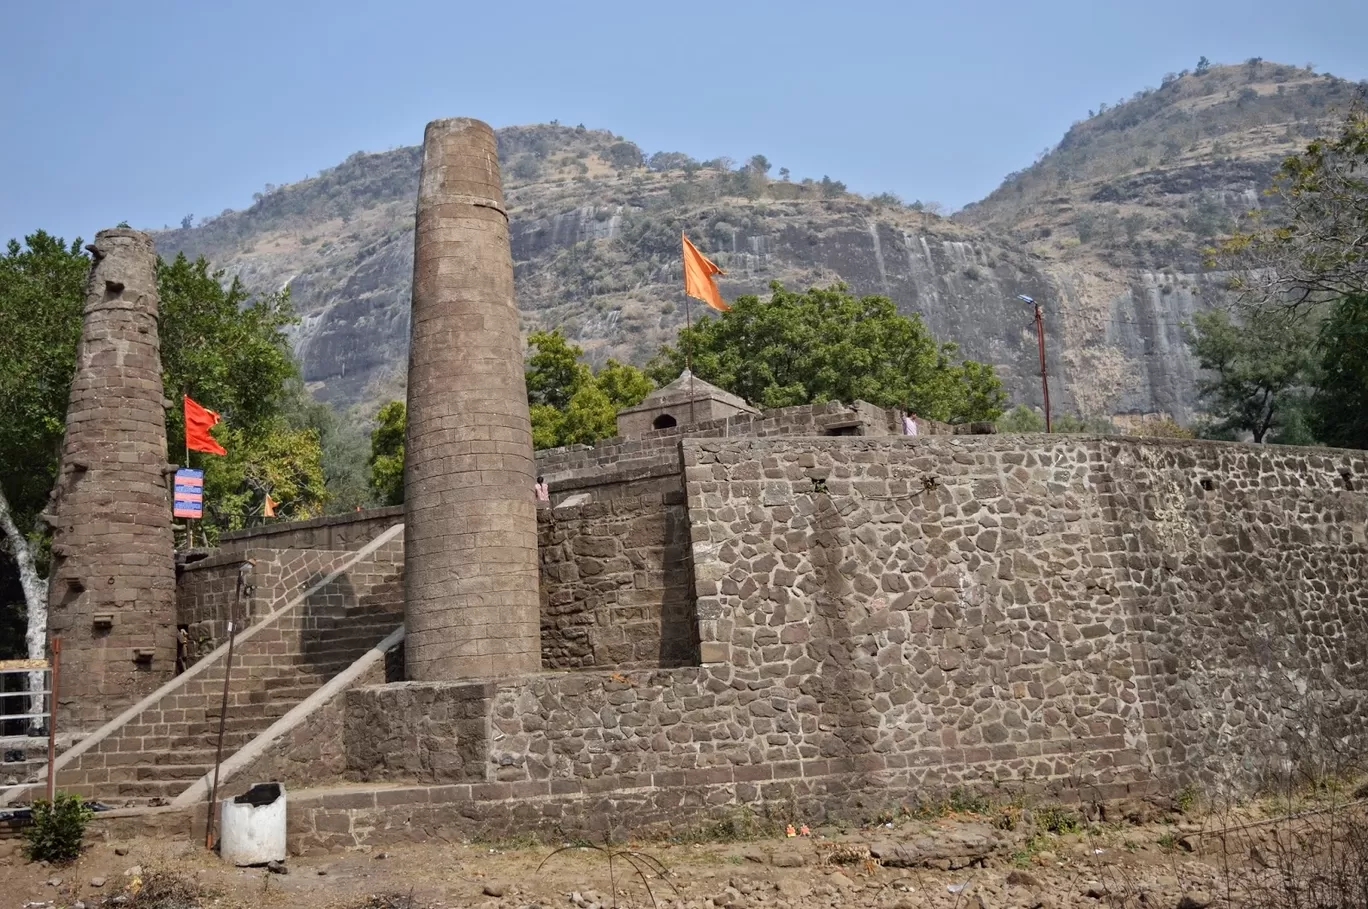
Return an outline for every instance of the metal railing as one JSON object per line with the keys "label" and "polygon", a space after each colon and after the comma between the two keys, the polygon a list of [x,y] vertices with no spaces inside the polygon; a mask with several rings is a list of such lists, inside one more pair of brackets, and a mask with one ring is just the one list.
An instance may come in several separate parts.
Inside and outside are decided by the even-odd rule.
{"label": "metal railing", "polygon": [[[0,712],[0,725],[10,720],[46,720],[48,743],[46,797],[50,803],[54,796],[54,770],[56,743],[56,718],[55,714],[60,678],[60,661],[61,643],[59,638],[54,638],[51,643],[52,656],[50,660],[14,660],[0,661],[0,675],[42,675],[43,681],[38,689],[13,692],[0,692],[0,705],[11,699],[24,699],[26,703],[22,713]],[[9,785],[0,785],[0,791],[32,788],[37,781],[31,781]],[[32,700],[46,696],[46,709],[40,712],[32,712]]]}

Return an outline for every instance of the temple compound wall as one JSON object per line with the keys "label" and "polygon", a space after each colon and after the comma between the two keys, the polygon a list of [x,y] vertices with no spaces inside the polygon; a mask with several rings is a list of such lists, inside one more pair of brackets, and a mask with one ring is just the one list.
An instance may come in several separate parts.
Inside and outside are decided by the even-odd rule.
{"label": "temple compound wall", "polygon": [[[868,811],[951,786],[1016,787],[1090,799],[1120,798],[1192,784],[1247,790],[1290,766],[1363,751],[1368,708],[1368,463],[1362,453],[1202,442],[1046,436],[682,439],[684,500],[621,497],[574,508],[546,553],[554,508],[543,513],[543,633],[545,670],[572,669],[497,680],[376,685],[349,690],[332,715],[336,741],[308,747],[344,755],[346,778],[398,788],[293,806],[292,840],[298,850],[355,845],[352,829],[380,839],[405,824],[415,828],[642,825],[734,803],[798,803],[809,816]],[[626,603],[585,605],[580,626],[555,613],[575,601],[548,595],[548,575],[574,565],[584,578],[611,562],[622,578],[633,558],[628,542],[647,533],[641,516],[675,508],[684,514],[650,539],[688,539],[696,657],[651,657],[611,639],[588,646],[571,632]],[[441,813],[444,802],[462,803],[460,819]]]}

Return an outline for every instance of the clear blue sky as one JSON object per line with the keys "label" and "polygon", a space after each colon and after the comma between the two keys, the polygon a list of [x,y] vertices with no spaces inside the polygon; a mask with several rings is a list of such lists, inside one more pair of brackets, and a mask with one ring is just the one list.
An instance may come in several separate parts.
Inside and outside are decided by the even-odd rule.
{"label": "clear blue sky", "polygon": [[830,175],[860,192],[890,191],[957,207],[985,195],[1009,172],[1027,165],[1091,107],[1125,97],[1206,55],[1216,63],[1255,57],[1316,67],[1353,80],[1368,78],[1368,4],[1360,0],[1307,0],[1296,6],[1264,0],[1155,0],[1145,3],[1004,0],[716,2],[543,2],[226,0],[13,2],[0,9],[5,48],[0,64],[0,241],[42,227],[70,238],[124,221],[147,228],[246,206],[265,183],[292,183],[353,153],[418,143],[428,119],[466,114],[501,125],[551,121],[608,128],[648,150],[680,150],[699,157],[764,155],[798,177]]}

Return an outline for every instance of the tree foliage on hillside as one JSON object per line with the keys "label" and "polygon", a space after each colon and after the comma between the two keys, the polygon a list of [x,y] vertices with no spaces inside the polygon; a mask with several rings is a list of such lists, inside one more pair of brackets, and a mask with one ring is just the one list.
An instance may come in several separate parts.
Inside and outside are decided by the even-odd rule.
{"label": "tree foliage on hillside", "polygon": [[1286,157],[1267,192],[1277,200],[1275,207],[1251,213],[1252,229],[1235,233],[1213,253],[1219,263],[1239,270],[1235,284],[1245,301],[1256,305],[1275,303],[1296,305],[1368,293],[1368,111],[1357,106],[1345,119],[1337,135],[1313,140],[1302,153]]}
{"label": "tree foliage on hillside", "polygon": [[1224,309],[1195,314],[1188,341],[1199,364],[1209,374],[1199,380],[1198,390],[1212,417],[1205,434],[1236,439],[1247,433],[1255,443],[1270,441],[1304,443],[1302,415],[1306,390],[1314,366],[1313,347],[1314,336],[1304,319],[1256,311],[1237,323]]}
{"label": "tree foliage on hillside", "polygon": [[371,448],[368,463],[370,474],[370,486],[377,500],[384,505],[401,505],[404,499],[403,480],[406,413],[406,404],[402,401],[394,400],[383,405],[377,414],[375,427],[371,435]]}
{"label": "tree foliage on hillside", "polygon": [[[1232,282],[1250,316],[1247,320],[1256,330],[1262,320],[1305,325],[1296,340],[1314,360],[1314,385],[1308,412],[1310,430],[1321,443],[1347,447],[1368,447],[1368,112],[1359,105],[1349,111],[1336,134],[1311,141],[1303,152],[1285,159],[1269,192],[1280,201],[1273,216],[1255,216],[1251,228],[1237,233],[1211,252],[1212,263],[1230,269],[1238,276]],[[1291,338],[1264,339],[1264,344],[1291,344]],[[1309,326],[1319,323],[1313,337]]]}
{"label": "tree foliage on hillside", "polygon": [[863,400],[883,406],[908,408],[927,418],[949,422],[995,419],[1002,411],[1006,396],[992,366],[959,358],[956,345],[935,340],[917,315],[901,316],[892,301],[882,296],[856,297],[842,284],[795,293],[774,282],[769,301],[750,295],[738,297],[727,312],[701,320],[680,332],[677,344],[664,346],[647,369],[652,378],[662,383],[677,377],[691,357],[694,374],[765,409],[822,402]]}

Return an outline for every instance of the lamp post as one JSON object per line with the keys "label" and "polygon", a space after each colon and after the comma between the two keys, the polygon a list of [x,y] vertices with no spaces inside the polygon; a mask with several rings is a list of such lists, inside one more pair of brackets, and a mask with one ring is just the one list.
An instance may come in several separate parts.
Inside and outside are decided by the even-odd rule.
{"label": "lamp post", "polygon": [[1033,298],[1020,293],[1016,298],[1034,307],[1034,318],[1038,341],[1041,380],[1042,384],[1045,420],[1047,433],[1052,431],[1051,417],[1046,364],[1045,347],[1042,308]]}

